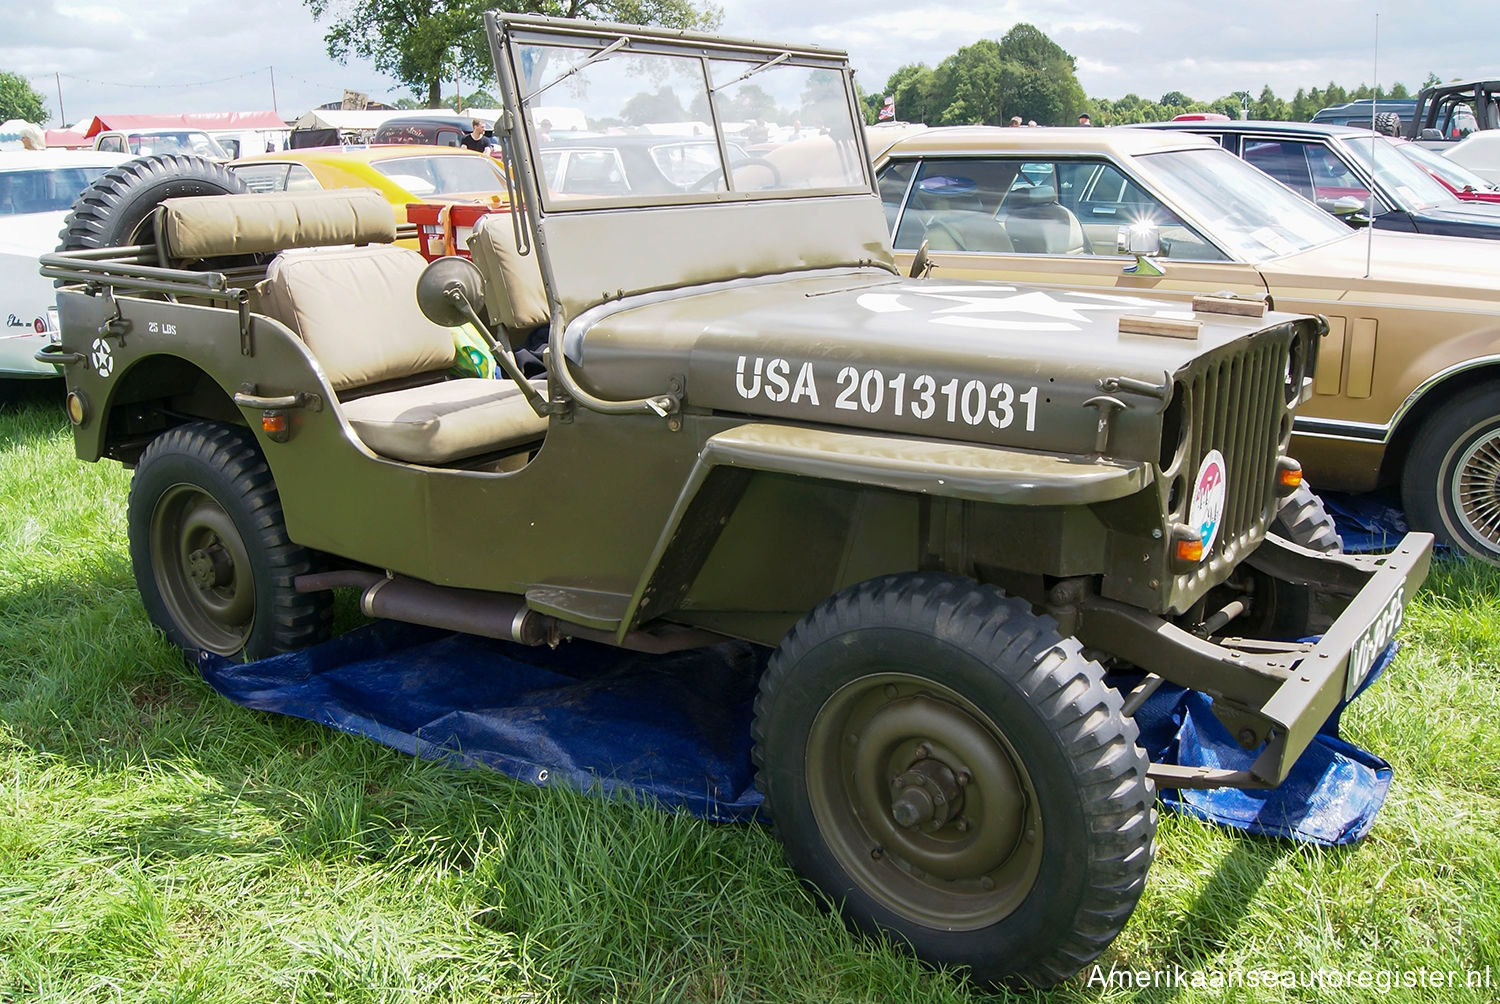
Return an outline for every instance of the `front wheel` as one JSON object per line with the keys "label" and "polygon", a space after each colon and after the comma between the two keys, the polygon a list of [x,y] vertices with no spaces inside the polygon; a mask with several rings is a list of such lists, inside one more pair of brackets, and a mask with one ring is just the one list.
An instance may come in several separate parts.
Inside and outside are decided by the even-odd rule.
{"label": "front wheel", "polygon": [[200,650],[234,658],[254,659],[307,647],[329,637],[332,598],[325,592],[298,594],[293,579],[312,569],[311,553],[288,539],[275,482],[253,438],[245,430],[209,423],[192,423],[173,428],[156,438],[143,453],[131,484],[126,515],[134,575],[148,615],[169,640],[189,653]]}
{"label": "front wheel", "polygon": [[1068,978],[1097,956],[1123,928],[1145,884],[1155,823],[1153,790],[1133,721],[1122,717],[1120,696],[1103,684],[1101,668],[1024,603],[994,588],[946,574],[909,574],[872,580],[839,593],[806,616],[787,636],[769,663],[757,700],[754,732],[759,784],[792,866],[862,929],[889,934],[932,963],[971,966],[975,979],[988,984],[1015,977],[1043,987]]}
{"label": "front wheel", "polygon": [[1473,557],[1500,565],[1500,387],[1480,386],[1456,395],[1422,425],[1413,441],[1402,474],[1401,489],[1403,505],[1413,529],[1433,531],[1439,540]]}

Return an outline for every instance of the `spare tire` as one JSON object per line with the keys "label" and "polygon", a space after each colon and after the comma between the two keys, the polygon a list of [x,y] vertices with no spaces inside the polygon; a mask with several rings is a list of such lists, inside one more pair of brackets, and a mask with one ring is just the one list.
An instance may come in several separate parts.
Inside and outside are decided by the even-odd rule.
{"label": "spare tire", "polygon": [[91,183],[75,201],[59,234],[59,251],[144,244],[155,241],[153,210],[164,200],[177,197],[246,193],[246,185],[222,164],[197,156],[168,154],[138,158],[112,169]]}
{"label": "spare tire", "polygon": [[1401,131],[1401,122],[1398,112],[1384,112],[1377,114],[1374,118],[1374,125],[1375,131],[1384,135],[1399,136]]}

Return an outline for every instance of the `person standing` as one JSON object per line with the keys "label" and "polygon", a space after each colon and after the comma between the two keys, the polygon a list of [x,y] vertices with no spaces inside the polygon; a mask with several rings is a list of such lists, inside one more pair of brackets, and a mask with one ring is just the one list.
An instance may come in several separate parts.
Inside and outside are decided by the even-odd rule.
{"label": "person standing", "polygon": [[1092,125],[1091,119],[1089,113],[1082,113],[1078,116],[1077,125],[1084,127],[1091,127]]}
{"label": "person standing", "polygon": [[479,152],[485,152],[495,143],[494,139],[487,135],[484,123],[478,119],[473,119],[471,133],[464,135],[460,140],[460,145],[465,148]]}

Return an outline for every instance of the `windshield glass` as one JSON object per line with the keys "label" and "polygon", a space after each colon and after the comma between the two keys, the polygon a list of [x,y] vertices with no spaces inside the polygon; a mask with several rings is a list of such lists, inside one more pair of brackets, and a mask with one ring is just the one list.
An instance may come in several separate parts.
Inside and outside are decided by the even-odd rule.
{"label": "windshield glass", "polygon": [[82,190],[106,172],[109,168],[101,166],[21,170],[0,172],[0,215],[18,215],[69,209]]}
{"label": "windshield glass", "polygon": [[413,195],[421,197],[462,193],[505,193],[505,179],[493,160],[483,155],[454,154],[405,157],[371,162],[376,170]]}
{"label": "windshield glass", "polygon": [[1291,254],[1350,235],[1348,227],[1262,172],[1220,148],[1148,154],[1134,158],[1144,174],[1184,210],[1186,219],[1225,249],[1234,260],[1253,263]]}
{"label": "windshield glass", "polygon": [[566,209],[584,199],[590,206],[609,201],[654,202],[717,201],[724,192],[747,193],[867,190],[868,179],[842,71],[783,58],[742,60],[622,49],[606,54],[600,50],[553,45],[526,44],[517,47],[524,106],[548,209]]}
{"label": "windshield glass", "polygon": [[208,133],[193,131],[175,131],[177,132],[132,133],[128,134],[128,145],[132,153],[144,156],[149,155],[179,153],[190,154],[223,160],[229,158],[226,152]]}
{"label": "windshield glass", "polygon": [[1374,175],[1382,187],[1399,199],[1405,209],[1457,204],[1457,198],[1396,148],[1398,144],[1388,137],[1373,135],[1342,140],[1341,144],[1364,169]]}
{"label": "windshield glass", "polygon": [[1405,156],[1433,174],[1443,179],[1459,190],[1467,189],[1478,192],[1496,191],[1496,186],[1468,168],[1434,151],[1410,142],[1396,144],[1397,149]]}

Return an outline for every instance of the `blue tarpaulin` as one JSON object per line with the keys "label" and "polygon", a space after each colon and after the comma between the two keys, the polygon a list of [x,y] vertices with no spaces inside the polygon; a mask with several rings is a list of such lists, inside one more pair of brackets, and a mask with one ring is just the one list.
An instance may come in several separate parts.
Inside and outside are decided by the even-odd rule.
{"label": "blue tarpaulin", "polygon": [[1394,547],[1408,531],[1408,525],[1398,499],[1386,492],[1355,495],[1328,492],[1320,494],[1327,512],[1333,519],[1344,550],[1348,553],[1361,554],[1387,551]]}
{"label": "blue tarpaulin", "polygon": [[[370,738],[416,756],[493,769],[538,784],[564,783],[605,793],[630,791],[714,821],[761,819],[750,757],[751,705],[767,651],[741,642],[670,655],[641,655],[584,642],[537,648],[380,621],[306,651],[240,665],[206,653],[197,660],[204,677],[224,696],[247,707],[300,717]],[[1389,765],[1336,739],[1337,718],[1301,759],[1288,782],[1270,792],[1210,791],[1163,792],[1166,807],[1248,831],[1323,844],[1351,843],[1368,831],[1390,781]],[[1143,745],[1156,761],[1236,768],[1248,766],[1255,753],[1241,750],[1212,715],[1203,695],[1162,687],[1137,714]]]}

